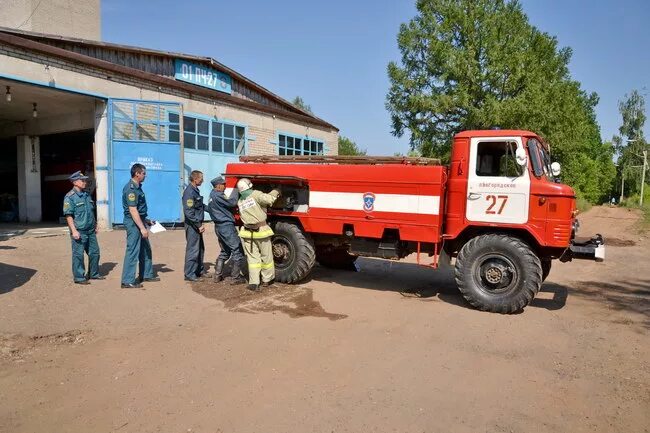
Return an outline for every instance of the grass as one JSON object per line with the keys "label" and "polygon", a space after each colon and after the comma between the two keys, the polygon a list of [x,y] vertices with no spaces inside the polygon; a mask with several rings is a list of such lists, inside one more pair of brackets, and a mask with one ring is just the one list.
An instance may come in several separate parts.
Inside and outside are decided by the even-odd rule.
{"label": "grass", "polygon": [[577,200],[576,205],[581,214],[589,210],[592,206],[592,204],[583,198],[578,196]]}
{"label": "grass", "polygon": [[639,195],[637,194],[633,195],[626,199],[622,202],[622,206],[635,209],[639,209],[642,211],[643,215],[639,223],[639,228],[640,232],[645,232],[650,231],[650,186],[646,184],[646,189],[644,195],[644,202],[643,206],[639,206]]}

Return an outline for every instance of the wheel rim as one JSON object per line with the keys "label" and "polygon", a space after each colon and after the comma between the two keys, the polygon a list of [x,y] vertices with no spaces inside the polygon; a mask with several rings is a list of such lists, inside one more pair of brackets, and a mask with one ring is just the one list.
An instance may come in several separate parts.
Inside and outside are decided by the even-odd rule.
{"label": "wheel rim", "polygon": [[295,253],[294,249],[289,241],[286,237],[280,235],[276,235],[273,239],[272,244],[272,250],[274,259],[275,267],[279,269],[283,269],[289,267],[293,262],[295,258]]}
{"label": "wheel rim", "polygon": [[473,276],[477,284],[485,293],[492,294],[504,294],[516,288],[519,277],[515,264],[507,257],[501,254],[492,253],[480,257],[474,264]]}

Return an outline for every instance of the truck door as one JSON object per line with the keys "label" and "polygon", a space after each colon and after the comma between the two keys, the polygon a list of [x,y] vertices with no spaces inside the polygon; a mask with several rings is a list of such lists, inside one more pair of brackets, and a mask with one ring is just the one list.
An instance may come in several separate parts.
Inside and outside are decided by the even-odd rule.
{"label": "truck door", "polygon": [[524,148],[520,137],[505,138],[501,137],[493,138],[472,138],[470,145],[470,160],[468,178],[466,219],[471,222],[481,222],[511,224],[523,224],[527,222],[528,218],[530,187],[530,180],[528,171],[525,166],[518,165],[515,155],[517,148]]}

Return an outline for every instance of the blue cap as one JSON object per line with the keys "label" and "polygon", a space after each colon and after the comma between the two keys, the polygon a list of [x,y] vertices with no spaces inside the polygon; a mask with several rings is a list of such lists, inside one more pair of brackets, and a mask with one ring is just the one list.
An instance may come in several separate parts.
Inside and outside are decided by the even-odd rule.
{"label": "blue cap", "polygon": [[74,173],[69,177],[69,180],[73,182],[77,180],[84,180],[88,179],[88,176],[86,176],[80,171],[78,171]]}
{"label": "blue cap", "polygon": [[226,180],[221,176],[219,176],[211,180],[211,183],[213,187],[220,184],[225,184],[226,182]]}

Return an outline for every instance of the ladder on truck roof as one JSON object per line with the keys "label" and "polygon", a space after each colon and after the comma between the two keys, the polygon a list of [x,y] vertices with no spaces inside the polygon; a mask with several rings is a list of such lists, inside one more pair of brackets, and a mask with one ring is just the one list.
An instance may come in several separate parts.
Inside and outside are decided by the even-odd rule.
{"label": "ladder on truck roof", "polygon": [[355,165],[401,164],[406,165],[440,165],[441,163],[439,159],[419,157],[383,156],[361,156],[321,155],[304,155],[300,156],[240,156],[240,161],[246,163],[311,163],[332,164]]}

